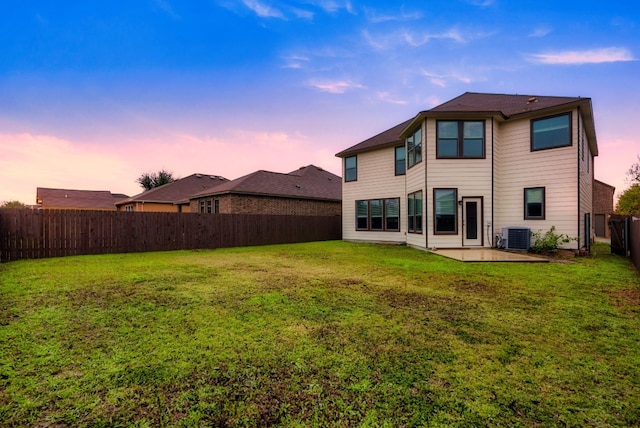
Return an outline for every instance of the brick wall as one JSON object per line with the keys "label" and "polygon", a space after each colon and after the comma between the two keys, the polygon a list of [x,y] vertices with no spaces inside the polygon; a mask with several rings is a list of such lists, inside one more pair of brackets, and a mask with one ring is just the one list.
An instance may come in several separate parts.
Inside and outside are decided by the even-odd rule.
{"label": "brick wall", "polygon": [[608,225],[609,216],[614,212],[614,199],[615,187],[609,185],[594,179],[593,194],[593,206],[594,222],[604,221],[605,227],[605,234],[600,236],[610,237],[610,231]]}
{"label": "brick wall", "polygon": [[593,200],[593,212],[596,213],[611,214],[614,210],[613,202],[615,190],[615,187],[606,184],[596,180],[594,181]]}
{"label": "brick wall", "polygon": [[[219,212],[223,214],[257,214],[290,215],[327,216],[341,216],[341,201],[331,201],[311,200],[252,195],[240,195],[228,194],[208,198],[219,200]],[[198,208],[199,200],[191,200],[191,212],[198,212]]]}

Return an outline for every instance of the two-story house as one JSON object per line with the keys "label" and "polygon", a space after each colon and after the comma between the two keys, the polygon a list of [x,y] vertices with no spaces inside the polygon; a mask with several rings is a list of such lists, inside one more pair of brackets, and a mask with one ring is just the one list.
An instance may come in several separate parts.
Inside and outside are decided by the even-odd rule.
{"label": "two-story house", "polygon": [[529,246],[530,232],[545,232],[555,227],[557,233],[576,238],[564,247],[577,249],[589,245],[593,237],[592,214],[593,159],[598,153],[591,98],[466,93],[432,109],[418,113],[415,117],[337,154],[343,161],[343,238],[347,240],[398,243],[424,248],[492,247],[501,244],[508,248],[525,249]]}

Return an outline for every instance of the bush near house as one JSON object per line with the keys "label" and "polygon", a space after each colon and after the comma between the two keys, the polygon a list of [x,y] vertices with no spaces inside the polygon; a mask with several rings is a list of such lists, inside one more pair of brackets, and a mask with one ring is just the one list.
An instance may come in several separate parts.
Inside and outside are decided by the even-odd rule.
{"label": "bush near house", "polygon": [[543,234],[541,231],[531,232],[532,244],[529,251],[538,254],[546,254],[551,255],[556,254],[563,245],[575,240],[577,238],[572,238],[565,234],[558,234],[554,225],[552,228]]}
{"label": "bush near house", "polygon": [[640,359],[640,276],[626,259],[609,254],[608,247],[595,244],[592,257],[554,263],[463,263],[403,246],[384,246],[335,242],[209,250],[68,257],[0,263],[0,422],[6,426],[526,426],[635,426],[640,418],[640,381],[637,370]]}

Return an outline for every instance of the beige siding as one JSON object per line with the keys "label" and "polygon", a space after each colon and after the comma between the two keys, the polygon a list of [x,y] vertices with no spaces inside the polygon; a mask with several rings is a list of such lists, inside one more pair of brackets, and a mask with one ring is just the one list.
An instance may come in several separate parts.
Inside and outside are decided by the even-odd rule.
{"label": "beige siding", "polygon": [[[496,229],[497,233],[505,226],[529,227],[533,232],[540,231],[544,233],[554,225],[558,233],[575,237],[577,233],[578,197],[576,130],[577,116],[574,111],[573,117],[573,146],[536,151],[530,151],[530,119],[504,123],[500,132],[502,145],[500,149],[500,197],[496,205]],[[524,220],[524,188],[545,187],[545,220]],[[575,242],[568,247],[576,247]]]}
{"label": "beige siding", "polygon": [[[459,200],[466,197],[482,197],[482,230],[484,247],[492,246],[496,237],[504,227],[528,227],[534,232],[545,232],[555,225],[557,233],[580,238],[580,246],[593,236],[595,218],[591,215],[591,230],[588,237],[584,236],[584,214],[592,212],[593,160],[578,109],[572,112],[572,146],[536,151],[530,151],[530,118],[516,119],[487,118],[485,122],[485,159],[436,159],[436,119],[430,118],[423,123],[423,161],[407,170],[406,176],[394,176],[394,147],[357,154],[358,181],[343,184],[343,235],[346,240],[406,243],[417,247],[454,248],[463,246],[462,208],[458,206],[458,233],[454,235],[435,235],[434,228],[433,192],[436,188],[455,188]],[[355,230],[355,200],[392,198],[400,197],[400,232],[367,232]],[[545,220],[524,220],[524,188],[545,187]],[[419,190],[423,192],[423,234],[407,233],[407,195]],[[573,241],[565,248],[577,248],[579,242]]]}
{"label": "beige siding", "polygon": [[[593,205],[593,158],[589,146],[589,142],[583,124],[582,118],[580,118],[580,125],[578,138],[579,150],[579,180],[580,202],[579,233],[580,239],[579,243],[580,247],[586,246],[595,236],[595,222],[594,215],[592,211]],[[585,215],[590,213],[590,229],[585,236]]]}
{"label": "beige siding", "polygon": [[434,220],[433,190],[440,188],[457,188],[458,201],[463,197],[483,197],[482,213],[484,220],[482,227],[484,246],[491,246],[491,231],[487,232],[486,221],[491,219],[492,205],[492,134],[491,119],[487,119],[485,123],[485,159],[436,159],[436,120],[430,118],[427,122],[426,136],[427,140],[427,178],[426,182],[427,208],[427,224],[426,228],[427,236],[427,247],[448,248],[463,247],[462,209],[458,205],[458,233],[454,235],[434,235]]}
{"label": "beige siding", "polygon": [[496,221],[497,217],[497,207],[502,196],[502,183],[504,180],[502,172],[501,163],[503,149],[502,148],[503,143],[501,127],[501,123],[494,119],[493,122],[493,166],[494,170],[493,175],[493,183],[492,210],[488,211],[491,224],[489,230],[491,246],[496,246],[496,236],[501,232]]}
{"label": "beige siding", "polygon": [[[405,176],[395,176],[395,147],[390,147],[383,149],[357,154],[357,181],[343,183],[342,189],[343,197],[342,205],[343,225],[343,240],[404,243],[406,231],[406,205]],[[355,200],[381,199],[385,198],[400,198],[400,232],[386,232],[356,231],[355,218]]]}
{"label": "beige siding", "polygon": [[[407,245],[423,248],[426,248],[426,229],[428,225],[426,221],[426,206],[426,202],[427,198],[425,186],[425,180],[427,164],[426,155],[425,128],[425,124],[422,122],[422,161],[417,163],[407,170],[406,181],[406,196],[411,193],[422,191],[423,195],[422,200],[422,211],[423,215],[422,226],[422,233],[406,233],[406,239]],[[404,204],[404,216],[403,220],[405,224],[405,231],[408,221],[408,205],[406,201]]]}

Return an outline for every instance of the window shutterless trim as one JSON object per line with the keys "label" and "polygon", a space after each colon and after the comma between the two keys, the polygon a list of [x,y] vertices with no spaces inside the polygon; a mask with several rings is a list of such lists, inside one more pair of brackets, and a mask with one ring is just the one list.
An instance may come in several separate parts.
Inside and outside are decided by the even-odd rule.
{"label": "window shutterless trim", "polygon": [[[387,232],[399,232],[401,228],[400,218],[401,214],[400,201],[400,197],[394,198],[378,198],[366,200],[356,200],[355,203],[356,207],[355,218],[355,230],[358,231]],[[374,229],[372,227],[371,204],[372,201],[380,201],[382,210],[382,228]],[[366,203],[367,211],[367,228],[358,228],[358,219],[363,217],[358,217],[358,207],[359,203]],[[398,212],[397,216],[390,217],[387,212],[387,201],[396,201]],[[397,229],[389,228],[387,226],[387,222],[389,218],[393,218],[397,217],[397,221],[398,225]]]}
{"label": "window shutterless trim", "polygon": [[[546,150],[565,147],[569,147],[573,145],[573,127],[572,112],[568,112],[560,114],[530,120],[530,151],[537,151]],[[546,120],[557,118],[564,116],[568,116],[568,144],[564,144],[551,146],[547,147],[537,148],[534,147],[534,123]]]}
{"label": "window shutterless trim", "polygon": [[[406,139],[406,146],[407,148],[406,152],[407,170],[418,164],[422,162],[423,157],[422,130],[422,124],[420,127],[416,128],[412,135]],[[419,145],[415,143],[415,137],[417,133],[420,133]],[[413,146],[411,150],[409,148],[409,140],[411,139]],[[416,153],[419,153],[419,158],[417,158]],[[417,147],[420,150],[416,150]]]}
{"label": "window shutterless trim", "polygon": [[[433,191],[433,227],[434,235],[458,235],[458,201],[457,188],[434,188]],[[438,231],[437,228],[438,224],[437,217],[437,204],[438,206],[436,195],[438,191],[454,191],[454,231]]]}
{"label": "window shutterless trim", "polygon": [[[396,146],[394,149],[394,168],[395,176],[406,175],[407,165],[407,153],[406,146],[402,145],[403,146]],[[401,149],[404,151],[404,158],[402,159],[398,159],[398,150]],[[399,172],[399,162],[402,162],[402,167],[401,172]]]}
{"label": "window shutterless trim", "polygon": [[[436,120],[436,159],[486,159],[486,120]],[[482,123],[482,156],[465,156],[464,151],[464,144],[465,140],[464,133],[464,123]],[[456,156],[445,156],[440,154],[440,144],[438,143],[442,140],[456,141],[457,152]],[[439,123],[456,123],[457,127],[457,134],[456,138],[445,137],[441,138],[440,136]],[[473,138],[475,141],[477,138]]]}
{"label": "window shutterless trim", "polygon": [[[532,187],[530,188],[524,188],[524,197],[523,195],[524,203],[524,220],[546,220],[546,192],[545,187]],[[527,194],[529,190],[542,190],[541,212],[541,216],[528,216],[528,205],[529,203],[527,198]]]}
{"label": "window shutterless trim", "polygon": [[[422,189],[408,194],[407,197],[407,208],[408,216],[407,220],[408,224],[408,233],[423,234],[423,220],[424,216],[423,209],[423,194]],[[409,206],[413,201],[413,213],[410,213]],[[417,206],[420,210],[420,214],[417,213]],[[418,199],[415,197],[419,195],[421,197]]]}
{"label": "window shutterless trim", "polygon": [[[346,182],[350,182],[357,181],[357,155],[353,155],[355,156],[349,156],[344,158],[344,181]],[[352,158],[354,162],[354,166],[349,168],[347,166],[347,161]],[[353,179],[348,177],[348,176],[350,171],[353,171],[354,175]]]}

